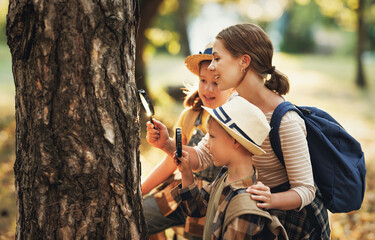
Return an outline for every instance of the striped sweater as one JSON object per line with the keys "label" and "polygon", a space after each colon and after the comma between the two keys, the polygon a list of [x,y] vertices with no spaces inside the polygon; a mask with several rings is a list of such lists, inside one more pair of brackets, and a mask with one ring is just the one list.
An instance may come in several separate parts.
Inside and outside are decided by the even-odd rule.
{"label": "striped sweater", "polygon": [[[266,151],[266,154],[259,156],[253,156],[253,165],[257,168],[258,174],[258,180],[271,188],[283,184],[289,180],[290,185],[292,190],[296,191],[303,201],[299,210],[310,203],[315,197],[315,189],[309,153],[306,138],[306,127],[303,119],[299,117],[299,115],[293,111],[285,113],[281,121],[279,132],[281,145],[284,157],[285,168],[280,162],[273,151],[270,142],[269,137],[267,137],[261,146],[262,149]],[[208,150],[205,145],[208,140],[208,136],[207,134],[195,148],[198,155],[200,169],[204,169],[211,161],[211,160]],[[270,112],[265,115],[268,121],[270,122],[273,112]]]}

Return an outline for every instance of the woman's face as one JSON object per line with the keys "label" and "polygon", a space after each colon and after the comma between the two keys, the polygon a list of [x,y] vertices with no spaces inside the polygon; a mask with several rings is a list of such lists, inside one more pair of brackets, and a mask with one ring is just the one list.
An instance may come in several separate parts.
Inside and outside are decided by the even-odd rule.
{"label": "woman's face", "polygon": [[216,80],[212,71],[210,71],[207,69],[210,63],[209,61],[205,62],[202,62],[200,67],[198,92],[204,106],[211,108],[216,108],[224,104],[232,93],[233,93],[233,89],[229,89],[224,91],[220,91]]}
{"label": "woman's face", "polygon": [[241,70],[241,59],[233,56],[225,47],[221,40],[216,39],[213,46],[213,59],[208,69],[213,72],[215,78],[217,82],[218,86],[220,90],[225,90],[231,88],[236,89],[241,81],[243,77],[243,73]]}

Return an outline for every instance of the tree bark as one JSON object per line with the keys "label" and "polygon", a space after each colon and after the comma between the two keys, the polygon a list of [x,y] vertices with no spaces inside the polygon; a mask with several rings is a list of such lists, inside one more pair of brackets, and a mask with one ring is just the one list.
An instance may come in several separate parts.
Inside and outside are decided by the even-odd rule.
{"label": "tree bark", "polygon": [[356,58],[357,66],[356,83],[358,87],[364,88],[366,87],[366,83],[364,74],[362,56],[364,51],[365,37],[364,10],[365,0],[359,0],[358,4],[357,17],[357,47]]}
{"label": "tree bark", "polygon": [[14,167],[18,211],[16,233],[16,239],[147,239],[141,205],[139,147],[140,142],[138,117],[139,107],[134,74],[135,52],[135,38],[138,21],[138,6],[136,0],[111,1],[71,0],[51,1],[11,0],[7,17],[7,37],[12,56],[12,67],[16,90],[16,159]]}

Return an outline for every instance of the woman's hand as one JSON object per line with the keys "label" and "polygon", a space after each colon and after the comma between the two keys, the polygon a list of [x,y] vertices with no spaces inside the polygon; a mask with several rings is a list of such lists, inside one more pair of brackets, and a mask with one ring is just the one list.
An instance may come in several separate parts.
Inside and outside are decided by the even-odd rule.
{"label": "woman's hand", "polygon": [[154,124],[153,124],[149,121],[145,124],[147,124],[147,134],[146,138],[147,142],[153,146],[154,147],[161,149],[165,148],[169,141],[169,135],[167,127],[159,121],[153,119]]}
{"label": "woman's hand", "polygon": [[263,182],[258,181],[257,183],[247,188],[246,192],[252,193],[251,194],[251,198],[256,201],[258,201],[257,206],[260,208],[267,209],[271,209],[272,207],[272,195],[270,191],[270,188],[262,183]]}

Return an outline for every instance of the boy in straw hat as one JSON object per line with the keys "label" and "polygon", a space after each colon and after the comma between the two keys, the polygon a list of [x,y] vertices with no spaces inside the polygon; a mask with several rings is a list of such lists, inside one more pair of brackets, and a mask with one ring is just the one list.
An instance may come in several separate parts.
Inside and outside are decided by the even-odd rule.
{"label": "boy in straw hat", "polygon": [[252,161],[252,155],[261,155],[265,153],[260,146],[269,133],[270,127],[263,113],[256,107],[240,96],[235,96],[222,106],[214,109],[203,107],[210,115],[207,124],[209,136],[207,147],[216,166],[224,166],[213,183],[199,190],[195,182],[189,160],[189,154],[184,151],[179,164],[175,155],[175,161],[182,175],[182,183],[172,190],[172,194],[176,202],[182,202],[181,206],[186,214],[197,217],[206,216],[203,239],[288,239],[283,227],[275,216],[271,216],[268,212],[258,208],[255,201],[250,198],[250,194],[244,190],[256,182],[256,176]]}

